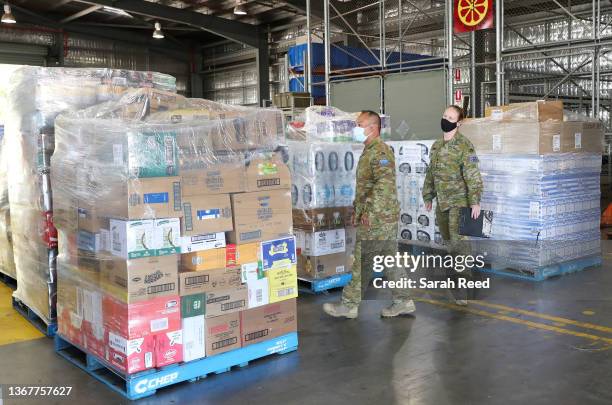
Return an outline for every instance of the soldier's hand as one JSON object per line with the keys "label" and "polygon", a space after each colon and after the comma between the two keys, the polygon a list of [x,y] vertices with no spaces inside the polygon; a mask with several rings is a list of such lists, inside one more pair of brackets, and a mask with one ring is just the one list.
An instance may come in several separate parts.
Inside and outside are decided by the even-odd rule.
{"label": "soldier's hand", "polygon": [[432,207],[432,202],[426,202],[425,204],[425,208],[427,212],[431,211]]}
{"label": "soldier's hand", "polygon": [[369,226],[369,220],[367,214],[363,213],[361,217],[361,224],[365,226]]}
{"label": "soldier's hand", "polygon": [[471,208],[472,218],[475,219],[479,218],[481,210],[480,205],[478,204],[474,205],[472,205]]}

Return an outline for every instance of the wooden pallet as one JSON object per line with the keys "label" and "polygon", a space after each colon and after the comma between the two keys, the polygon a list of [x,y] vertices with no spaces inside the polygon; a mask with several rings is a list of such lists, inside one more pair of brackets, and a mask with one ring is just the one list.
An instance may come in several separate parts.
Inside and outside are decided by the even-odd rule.
{"label": "wooden pallet", "polygon": [[13,308],[18,312],[40,331],[48,337],[53,337],[57,332],[57,323],[55,322],[49,323],[30,308],[24,303],[13,296],[12,301]]}
{"label": "wooden pallet", "polygon": [[12,289],[16,289],[17,283],[16,279],[14,278],[10,275],[0,272],[0,282],[1,282],[5,284],[10,288]]}

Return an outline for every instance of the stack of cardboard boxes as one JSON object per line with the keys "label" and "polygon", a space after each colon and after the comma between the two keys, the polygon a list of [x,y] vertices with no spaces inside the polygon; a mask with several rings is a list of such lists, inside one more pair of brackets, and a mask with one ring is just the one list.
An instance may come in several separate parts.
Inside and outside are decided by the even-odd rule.
{"label": "stack of cardboard boxes", "polygon": [[502,266],[527,270],[599,254],[600,177],[603,142],[603,128],[600,122],[563,111],[563,103],[558,101],[542,101],[487,108],[485,118],[469,120],[459,130],[472,141],[477,152],[484,183],[481,207],[494,212],[491,242],[485,245],[489,259]]}
{"label": "stack of cardboard boxes", "polygon": [[387,142],[394,152],[396,167],[396,174],[397,192],[400,204],[400,214],[398,232],[398,240],[415,241],[434,246],[442,246],[442,241],[436,218],[436,200],[433,201],[432,211],[426,211],[422,195],[422,191],[427,169],[430,162],[430,153],[434,140],[425,140],[421,141],[391,141]]}
{"label": "stack of cardboard boxes", "polygon": [[351,225],[352,206],[355,195],[355,180],[358,161],[364,147],[358,144],[344,143],[295,141],[288,141],[289,162],[292,178],[292,196],[294,232],[296,236],[298,253],[298,272],[301,278],[316,279],[329,277],[351,271],[356,229]]}
{"label": "stack of cardboard boxes", "polygon": [[[297,259],[292,227],[290,179],[288,167],[266,147],[266,142],[276,143],[283,130],[279,111],[248,109],[218,113],[225,106],[215,105],[216,111],[202,110],[202,101],[183,99],[178,110],[174,104],[163,117],[152,110],[146,113],[148,121],[121,121],[96,118],[105,115],[95,110],[65,115],[57,122],[58,146],[53,160],[59,174],[54,180],[59,190],[58,226],[60,241],[58,309],[60,334],[125,374],[215,355],[296,331]],[[77,135],[93,125],[99,138],[89,144]],[[129,111],[133,107],[118,104],[112,111]]]}

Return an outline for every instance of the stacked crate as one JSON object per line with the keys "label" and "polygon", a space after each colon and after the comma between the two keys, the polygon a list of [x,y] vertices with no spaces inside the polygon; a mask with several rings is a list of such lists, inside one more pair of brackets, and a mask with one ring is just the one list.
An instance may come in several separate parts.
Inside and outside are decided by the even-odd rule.
{"label": "stacked crate", "polygon": [[289,162],[292,179],[292,193],[293,221],[298,250],[298,273],[301,278],[310,280],[327,278],[345,273],[350,273],[355,242],[356,230],[351,223],[355,193],[355,183],[358,160],[363,150],[363,145],[350,142],[351,132],[355,125],[357,114],[343,112],[334,108],[311,107],[306,110],[305,121],[291,128],[288,144]]}
{"label": "stacked crate", "polygon": [[436,200],[434,200],[431,212],[425,209],[422,193],[426,172],[430,162],[430,153],[434,140],[425,140],[421,141],[391,141],[387,142],[394,152],[396,168],[396,175],[397,191],[401,209],[398,231],[398,239],[406,241],[418,241],[424,244],[435,246],[442,246],[442,241],[436,218]]}
{"label": "stacked crate", "polygon": [[295,299],[297,288],[295,240],[292,235],[290,181],[289,170],[273,149],[284,141],[282,114],[276,110],[233,108],[202,100],[160,97],[148,91],[131,92],[119,101],[61,116],[56,123],[56,151],[52,163],[60,175],[53,177],[60,248],[58,306],[59,334],[71,343],[98,357],[103,363],[125,375],[216,355],[280,336],[297,330]]}
{"label": "stacked crate", "polygon": [[[53,224],[53,200],[50,178],[53,174],[49,161],[54,149],[54,122],[57,115],[64,111],[86,108],[110,100],[115,100],[128,90],[134,88],[148,88],[172,96],[176,89],[175,77],[157,73],[107,69],[86,69],[22,67],[12,73],[8,98],[5,133],[4,153],[7,177],[10,218],[5,210],[0,221],[3,234],[0,238],[12,243],[18,288],[13,296],[50,327],[55,324],[57,235]],[[11,233],[7,238],[6,232],[10,219]]]}
{"label": "stacked crate", "polygon": [[513,104],[487,109],[485,118],[467,121],[459,130],[473,142],[477,152],[484,183],[481,207],[494,212],[491,242],[483,245],[495,267],[508,268],[535,272],[544,267],[600,255],[599,217],[600,213],[600,179],[603,130],[601,123],[584,117],[573,116],[564,121],[563,103],[555,101],[543,102]]}

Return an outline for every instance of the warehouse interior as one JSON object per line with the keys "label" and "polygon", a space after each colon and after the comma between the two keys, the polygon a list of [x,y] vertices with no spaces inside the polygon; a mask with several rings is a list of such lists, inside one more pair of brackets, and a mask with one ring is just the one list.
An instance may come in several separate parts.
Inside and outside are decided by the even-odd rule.
{"label": "warehouse interior", "polygon": [[[597,0],[5,0],[0,28],[0,358],[0,404],[87,403],[193,404],[280,403],[387,404],[612,403],[609,379],[612,326],[609,295],[612,240],[612,4]],[[484,185],[480,207],[494,216],[489,234],[474,241],[473,248],[487,256],[487,266],[475,278],[492,282],[464,305],[445,288],[418,288],[411,291],[417,312],[388,319],[379,315],[392,302],[390,291],[365,291],[357,319],[337,319],[323,312],[323,304],[338,302],[351,278],[359,225],[353,222],[359,159],[366,152],[353,136],[362,110],[381,114],[380,135],[394,156],[399,212],[397,235],[389,237],[415,255],[446,252],[436,209],[426,211],[422,192],[437,140],[441,139],[440,118],[448,105],[461,106],[466,117],[458,131],[473,143]],[[155,316],[163,312],[171,322],[155,332]],[[479,22],[470,24],[460,14],[466,6]],[[131,243],[130,225],[146,236]]]}

